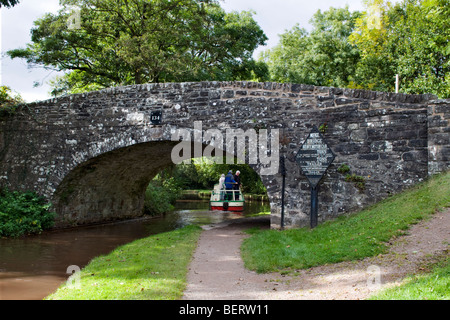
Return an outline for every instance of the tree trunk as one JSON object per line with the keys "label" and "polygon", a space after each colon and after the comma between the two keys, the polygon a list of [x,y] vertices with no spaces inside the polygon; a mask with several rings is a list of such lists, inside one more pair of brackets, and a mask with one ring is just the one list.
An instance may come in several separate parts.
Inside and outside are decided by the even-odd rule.
{"label": "tree trunk", "polygon": [[135,84],[141,84],[142,80],[141,77],[141,73],[139,71],[135,71],[135,75],[134,76],[135,80]]}

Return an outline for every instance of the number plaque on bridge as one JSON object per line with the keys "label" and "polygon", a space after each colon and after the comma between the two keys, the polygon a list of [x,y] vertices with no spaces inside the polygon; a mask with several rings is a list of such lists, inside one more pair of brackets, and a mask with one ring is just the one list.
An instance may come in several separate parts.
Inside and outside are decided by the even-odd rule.
{"label": "number plaque on bridge", "polygon": [[152,111],[150,117],[151,124],[156,125],[161,124],[162,118],[162,111]]}
{"label": "number plaque on bridge", "polygon": [[331,163],[332,163],[335,157],[334,153],[332,151],[324,141],[322,136],[315,125],[309,134],[309,135],[299,150],[296,156],[296,161],[301,168],[302,172],[308,179],[311,189],[311,228],[317,227],[318,215],[318,190],[317,186]]}

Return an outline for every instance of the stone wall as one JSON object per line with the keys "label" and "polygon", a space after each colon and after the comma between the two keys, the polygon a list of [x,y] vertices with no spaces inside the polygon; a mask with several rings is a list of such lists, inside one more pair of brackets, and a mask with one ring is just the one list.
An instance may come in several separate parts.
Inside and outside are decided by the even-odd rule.
{"label": "stone wall", "polygon": [[[175,143],[170,141],[173,131],[182,127],[193,131],[195,121],[202,121],[203,129],[279,129],[283,146],[279,154],[286,156],[285,227],[295,227],[309,225],[310,193],[308,182],[295,161],[296,153],[314,125],[323,129],[323,137],[337,157],[319,184],[319,222],[362,208],[425,179],[428,175],[447,170],[449,166],[449,101],[426,95],[408,95],[292,84],[241,82],[201,82],[186,83],[149,84],[112,88],[85,94],[79,94],[22,106],[12,115],[0,119],[0,184],[16,189],[32,189],[48,197],[54,203],[61,225],[90,223],[138,216],[142,213],[143,197],[146,186],[156,173],[171,163],[170,153]],[[274,228],[280,227],[282,178],[280,174],[260,176],[267,188],[272,210],[271,222]],[[364,184],[347,181],[339,169],[344,163]],[[151,125],[150,113],[157,110],[164,112],[161,125]],[[261,167],[257,165],[253,168],[260,173]]]}
{"label": "stone wall", "polygon": [[450,156],[450,100],[434,100],[430,102],[428,109],[428,172],[430,175],[447,170],[449,168]]}

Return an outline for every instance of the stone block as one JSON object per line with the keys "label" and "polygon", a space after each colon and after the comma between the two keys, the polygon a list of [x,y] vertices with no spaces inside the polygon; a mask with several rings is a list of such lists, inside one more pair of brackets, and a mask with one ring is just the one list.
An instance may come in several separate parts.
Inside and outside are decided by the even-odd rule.
{"label": "stone block", "polygon": [[379,160],[379,158],[380,158],[378,153],[369,153],[367,154],[360,154],[358,157],[358,159],[362,160],[366,160],[371,161]]}

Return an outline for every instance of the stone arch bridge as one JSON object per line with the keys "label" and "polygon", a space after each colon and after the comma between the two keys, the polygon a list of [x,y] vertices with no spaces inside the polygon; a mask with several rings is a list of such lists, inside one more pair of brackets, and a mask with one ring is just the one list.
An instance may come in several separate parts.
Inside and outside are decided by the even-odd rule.
{"label": "stone arch bridge", "polygon": [[[429,175],[448,169],[450,163],[449,138],[450,101],[437,99],[429,95],[409,95],[293,84],[243,82],[200,82],[183,83],[148,84],[110,88],[95,92],[67,96],[21,106],[10,114],[0,116],[0,185],[19,190],[34,190],[51,200],[58,214],[57,223],[61,226],[85,224],[141,216],[146,185],[158,172],[172,163],[171,152],[178,141],[172,141],[171,137],[178,128],[194,131],[194,122],[201,121],[204,130],[237,128],[245,130],[279,129],[280,154],[286,157],[286,174],[284,210],[284,224],[287,228],[308,225],[310,210],[310,192],[308,182],[295,161],[295,155],[313,126],[325,128],[323,136],[336,158],[319,184],[319,222],[359,209],[424,179]],[[271,226],[280,228],[282,176],[277,172],[261,175],[262,166],[253,165],[267,188],[271,209]],[[349,166],[350,172],[364,178],[365,188],[360,190],[337,170],[343,163]],[[161,111],[161,123],[152,122],[151,115]],[[202,149],[209,142],[202,140]]]}

